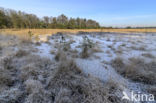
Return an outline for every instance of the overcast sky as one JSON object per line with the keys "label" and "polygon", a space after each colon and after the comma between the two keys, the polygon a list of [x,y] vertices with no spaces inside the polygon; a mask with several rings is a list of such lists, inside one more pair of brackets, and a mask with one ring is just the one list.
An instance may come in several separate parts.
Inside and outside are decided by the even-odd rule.
{"label": "overcast sky", "polygon": [[152,26],[156,26],[156,0],[0,0],[0,7],[8,8],[16,10],[20,10],[28,13],[32,13],[35,14],[40,17],[47,16],[57,16],[61,14],[64,14],[69,17],[78,17],[94,19],[94,20],[98,21],[101,25],[106,26]]}

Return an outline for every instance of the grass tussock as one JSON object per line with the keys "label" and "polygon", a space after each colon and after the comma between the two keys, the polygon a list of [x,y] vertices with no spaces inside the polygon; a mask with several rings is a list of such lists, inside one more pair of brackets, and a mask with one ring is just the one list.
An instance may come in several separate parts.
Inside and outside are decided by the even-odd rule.
{"label": "grass tussock", "polygon": [[1,45],[0,46],[0,51],[3,49]]}
{"label": "grass tussock", "polygon": [[12,82],[14,82],[9,71],[4,69],[0,68],[0,85],[3,86],[1,85],[10,86],[14,83]]}
{"label": "grass tussock", "polygon": [[146,51],[146,48],[143,46],[138,47],[134,46],[129,47],[134,50]]}
{"label": "grass tussock", "polygon": [[58,61],[65,59],[66,59],[66,55],[65,52],[64,52],[60,49],[59,48],[55,56],[55,60]]}
{"label": "grass tussock", "polygon": [[20,50],[17,51],[15,55],[16,57],[20,57],[27,56],[29,54],[28,51],[20,49]]}
{"label": "grass tussock", "polygon": [[[111,83],[106,85],[106,88],[100,81],[96,79],[90,78],[82,73],[82,72],[76,65],[73,61],[74,60],[66,60],[68,61],[61,62],[57,69],[55,74],[51,77],[47,86],[48,89],[51,89],[51,93],[53,94],[53,100],[58,103],[84,103],[82,102],[89,103],[96,103],[94,102],[101,103],[105,102],[110,103],[115,102],[119,103],[121,102],[120,99],[115,96],[109,95],[109,91],[111,91],[111,88],[118,88],[116,87],[112,87],[113,85],[110,86]],[[112,93],[113,94],[115,91]],[[117,100],[119,101],[114,101]]]}
{"label": "grass tussock", "polygon": [[149,53],[143,53],[142,56],[149,58],[154,58],[154,55],[153,55]]}
{"label": "grass tussock", "polygon": [[113,60],[111,64],[112,64],[112,65],[116,70],[119,73],[125,77],[135,81],[140,82],[147,84],[156,84],[155,79],[156,81],[156,73],[155,66],[156,68],[156,63],[155,61],[149,62],[151,63],[147,63],[143,60],[138,58],[130,58],[129,61],[130,59],[130,64],[125,64],[121,58],[117,58]]}
{"label": "grass tussock", "polygon": [[[55,62],[57,61],[52,61],[46,58],[40,58],[40,57],[36,55],[32,55],[28,54],[29,55],[21,55],[25,57],[25,58],[16,57],[15,55],[12,56],[2,60],[0,66],[0,88],[1,86],[0,93],[0,103],[55,103],[85,103],[94,103],[96,102],[101,103],[105,102],[110,103],[120,103],[122,102],[118,96],[113,93],[120,92],[121,92],[119,88],[112,83],[108,83],[104,84],[99,80],[95,78],[88,76],[87,76],[82,72],[80,68],[78,68],[73,59],[68,59],[65,54],[65,58],[60,55],[60,59],[58,63]],[[7,60],[11,61],[7,64],[6,60]]]}

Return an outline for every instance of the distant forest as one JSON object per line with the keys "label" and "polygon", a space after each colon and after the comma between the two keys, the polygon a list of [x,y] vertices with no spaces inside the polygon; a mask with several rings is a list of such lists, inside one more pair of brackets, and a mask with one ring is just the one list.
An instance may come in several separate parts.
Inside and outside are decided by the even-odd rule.
{"label": "distant forest", "polygon": [[93,29],[100,28],[100,27],[99,23],[93,20],[89,19],[88,20],[84,18],[69,18],[63,14],[57,17],[51,17],[45,16],[42,18],[40,18],[33,14],[29,14],[24,12],[12,10],[13,9],[8,9],[0,8],[0,29],[5,28],[32,28],[30,29],[37,28],[45,28],[50,29],[54,28],[61,29]]}

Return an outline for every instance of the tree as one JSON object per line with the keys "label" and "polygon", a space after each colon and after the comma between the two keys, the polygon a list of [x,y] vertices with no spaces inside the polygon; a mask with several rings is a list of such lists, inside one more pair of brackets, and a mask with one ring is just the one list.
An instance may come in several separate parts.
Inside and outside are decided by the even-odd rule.
{"label": "tree", "polygon": [[0,8],[0,28],[59,28],[64,29],[68,28],[69,29],[73,29],[77,28],[79,29],[92,28],[96,28],[100,27],[98,23],[96,21],[89,19],[90,20],[79,18],[75,18],[77,19],[72,18],[68,19],[68,17],[63,14],[57,17],[51,17],[45,16],[42,18],[41,19],[36,16],[37,15],[32,14],[24,13],[26,12],[17,11],[9,9],[6,10],[2,8]]}
{"label": "tree", "polygon": [[1,10],[0,11],[0,28],[5,28],[6,26],[6,21],[7,23],[5,13]]}
{"label": "tree", "polygon": [[70,29],[74,29],[76,26],[76,20],[72,18],[71,17],[68,23],[68,27],[66,28]]}

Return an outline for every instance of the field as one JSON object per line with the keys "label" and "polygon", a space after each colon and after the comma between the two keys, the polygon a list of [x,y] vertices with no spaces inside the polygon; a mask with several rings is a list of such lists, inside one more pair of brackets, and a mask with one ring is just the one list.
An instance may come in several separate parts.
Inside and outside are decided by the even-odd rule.
{"label": "field", "polygon": [[[0,37],[0,103],[133,103],[132,101],[122,100],[123,92],[130,94],[132,90],[137,93],[153,94],[155,97],[156,95],[156,29],[102,29],[104,30],[97,29],[81,30],[37,29],[14,30],[8,29],[2,29]],[[27,38],[22,38],[17,35],[27,35],[30,30],[33,35]],[[70,34],[74,32],[74,36]],[[15,34],[13,35],[5,35],[7,34]],[[35,35],[39,35],[38,39]],[[135,101],[133,102],[137,103],[139,102]],[[144,101],[142,102],[146,103],[148,102]]]}
{"label": "field", "polygon": [[156,29],[0,29],[0,33],[11,34],[19,35],[26,34],[30,31],[34,34],[37,35],[48,34],[52,35],[50,34],[56,34],[58,32],[71,33],[86,32],[109,32],[124,33],[149,33],[156,32]]}

